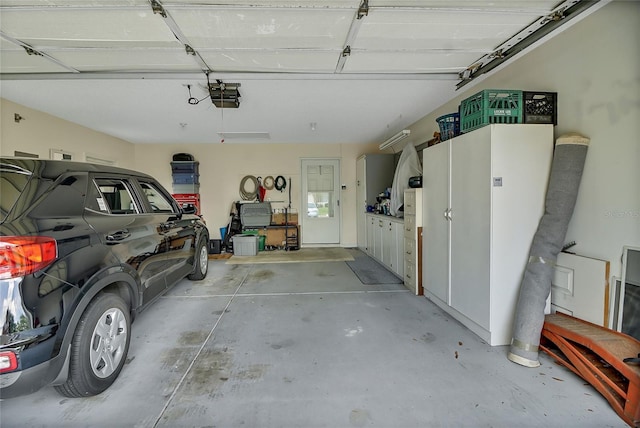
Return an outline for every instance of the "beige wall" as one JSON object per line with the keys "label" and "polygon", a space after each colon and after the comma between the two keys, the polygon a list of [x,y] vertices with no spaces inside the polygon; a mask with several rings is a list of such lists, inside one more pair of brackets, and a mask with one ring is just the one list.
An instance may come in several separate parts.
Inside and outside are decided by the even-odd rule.
{"label": "beige wall", "polygon": [[553,91],[558,93],[558,125],[555,129],[556,137],[568,132],[579,132],[591,139],[577,202],[565,242],[576,241],[577,245],[571,249],[578,254],[610,260],[612,275],[620,275],[623,245],[640,246],[640,50],[640,1],[614,1],[472,88],[465,88],[458,97],[411,126],[412,136],[419,141],[427,141],[438,128],[435,119],[441,115],[456,111],[460,101],[482,89],[495,88]]}
{"label": "beige wall", "polygon": [[[272,201],[272,208],[286,208],[289,202],[289,178],[291,178],[291,206],[296,212],[301,213],[301,158],[338,158],[341,162],[341,183],[346,186],[341,195],[342,226],[341,231],[341,245],[347,247],[357,246],[355,207],[355,163],[359,155],[378,151],[377,145],[321,144],[251,144],[214,143],[206,144],[181,145],[147,144],[136,145],[135,152],[136,163],[139,169],[156,177],[171,191],[172,181],[170,164],[173,154],[184,152],[192,154],[196,160],[200,162],[200,192],[203,215],[211,230],[211,238],[219,238],[219,228],[228,224],[233,201],[240,200],[240,182],[244,176],[249,175],[265,177],[283,175],[287,180],[287,187],[283,193],[273,189],[264,196]],[[246,189],[252,189],[249,183]]]}
{"label": "beige wall", "polygon": [[[191,145],[176,144],[170,145],[139,144],[135,145],[9,101],[1,98],[0,125],[0,155],[13,157],[15,150],[35,154],[42,158],[49,158],[51,148],[73,153],[74,160],[84,161],[87,154],[115,161],[118,166],[140,170],[156,177],[169,191],[173,190],[170,163],[173,153],[184,152],[191,153],[200,163],[201,200],[204,217],[211,229],[212,238],[219,237],[219,228],[228,224],[232,202],[240,199],[239,186],[244,175],[265,176],[283,175],[287,180],[286,192],[270,191],[265,196],[273,201],[286,201],[282,203],[273,202],[273,208],[285,208],[289,201],[288,182],[291,177],[291,207],[300,213],[301,186],[300,179],[300,158],[337,158],[341,160],[341,181],[346,187],[341,196],[341,212],[342,216],[341,245],[346,247],[357,246],[355,211],[355,162],[359,155],[378,151],[377,145],[323,144],[302,145],[288,144],[245,144],[239,145],[214,143],[210,145],[199,144]],[[14,112],[25,118],[17,124],[14,120]]]}
{"label": "beige wall", "polygon": [[[48,159],[50,155],[50,149],[62,150],[73,154],[73,159],[84,161],[86,155],[115,161],[120,167],[134,168],[134,145],[125,141],[78,125],[39,111],[28,108],[4,99],[0,99],[0,154],[4,156],[13,156],[15,151],[27,152]],[[14,117],[15,112],[25,119],[15,123]]]}

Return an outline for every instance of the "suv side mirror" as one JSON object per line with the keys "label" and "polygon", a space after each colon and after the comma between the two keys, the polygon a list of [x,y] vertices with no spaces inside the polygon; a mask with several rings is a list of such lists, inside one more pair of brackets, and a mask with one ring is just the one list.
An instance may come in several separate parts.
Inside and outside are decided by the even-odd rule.
{"label": "suv side mirror", "polygon": [[181,208],[182,213],[187,214],[196,214],[197,210],[196,206],[194,204],[190,204],[186,203],[188,204],[184,204]]}

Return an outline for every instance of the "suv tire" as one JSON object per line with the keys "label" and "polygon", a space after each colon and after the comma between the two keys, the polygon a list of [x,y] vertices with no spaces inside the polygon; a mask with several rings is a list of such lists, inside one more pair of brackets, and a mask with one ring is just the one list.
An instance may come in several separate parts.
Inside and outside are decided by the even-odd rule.
{"label": "suv tire", "polygon": [[188,279],[193,280],[201,280],[205,278],[207,274],[208,268],[208,251],[207,240],[205,236],[202,236],[199,240],[195,255],[194,266],[194,271],[188,275]]}
{"label": "suv tire", "polygon": [[131,324],[129,308],[118,295],[106,293],[99,293],[89,305],[80,320],[71,343],[71,349],[69,373],[67,381],[63,384],[55,387],[60,394],[69,397],[80,397],[96,395],[104,391],[115,381],[125,363],[130,341],[130,330]]}

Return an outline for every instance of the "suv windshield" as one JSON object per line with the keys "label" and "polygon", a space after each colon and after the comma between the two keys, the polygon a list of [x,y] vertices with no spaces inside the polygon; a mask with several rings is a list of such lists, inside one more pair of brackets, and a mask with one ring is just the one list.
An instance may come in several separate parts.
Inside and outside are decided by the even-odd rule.
{"label": "suv windshield", "polygon": [[24,167],[26,165],[19,165],[23,162],[9,163],[3,162],[0,166],[0,223],[3,223],[11,210],[14,206],[23,190],[26,186],[32,174],[32,172]]}

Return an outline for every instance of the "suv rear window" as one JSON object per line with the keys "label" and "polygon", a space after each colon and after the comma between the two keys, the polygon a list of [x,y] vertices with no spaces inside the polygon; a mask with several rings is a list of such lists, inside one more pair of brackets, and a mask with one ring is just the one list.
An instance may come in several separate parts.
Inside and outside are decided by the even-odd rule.
{"label": "suv rear window", "polygon": [[33,173],[25,167],[28,165],[20,165],[21,162],[11,163],[3,163],[0,166],[0,223],[5,221],[7,216],[18,200],[20,195],[27,185]]}

